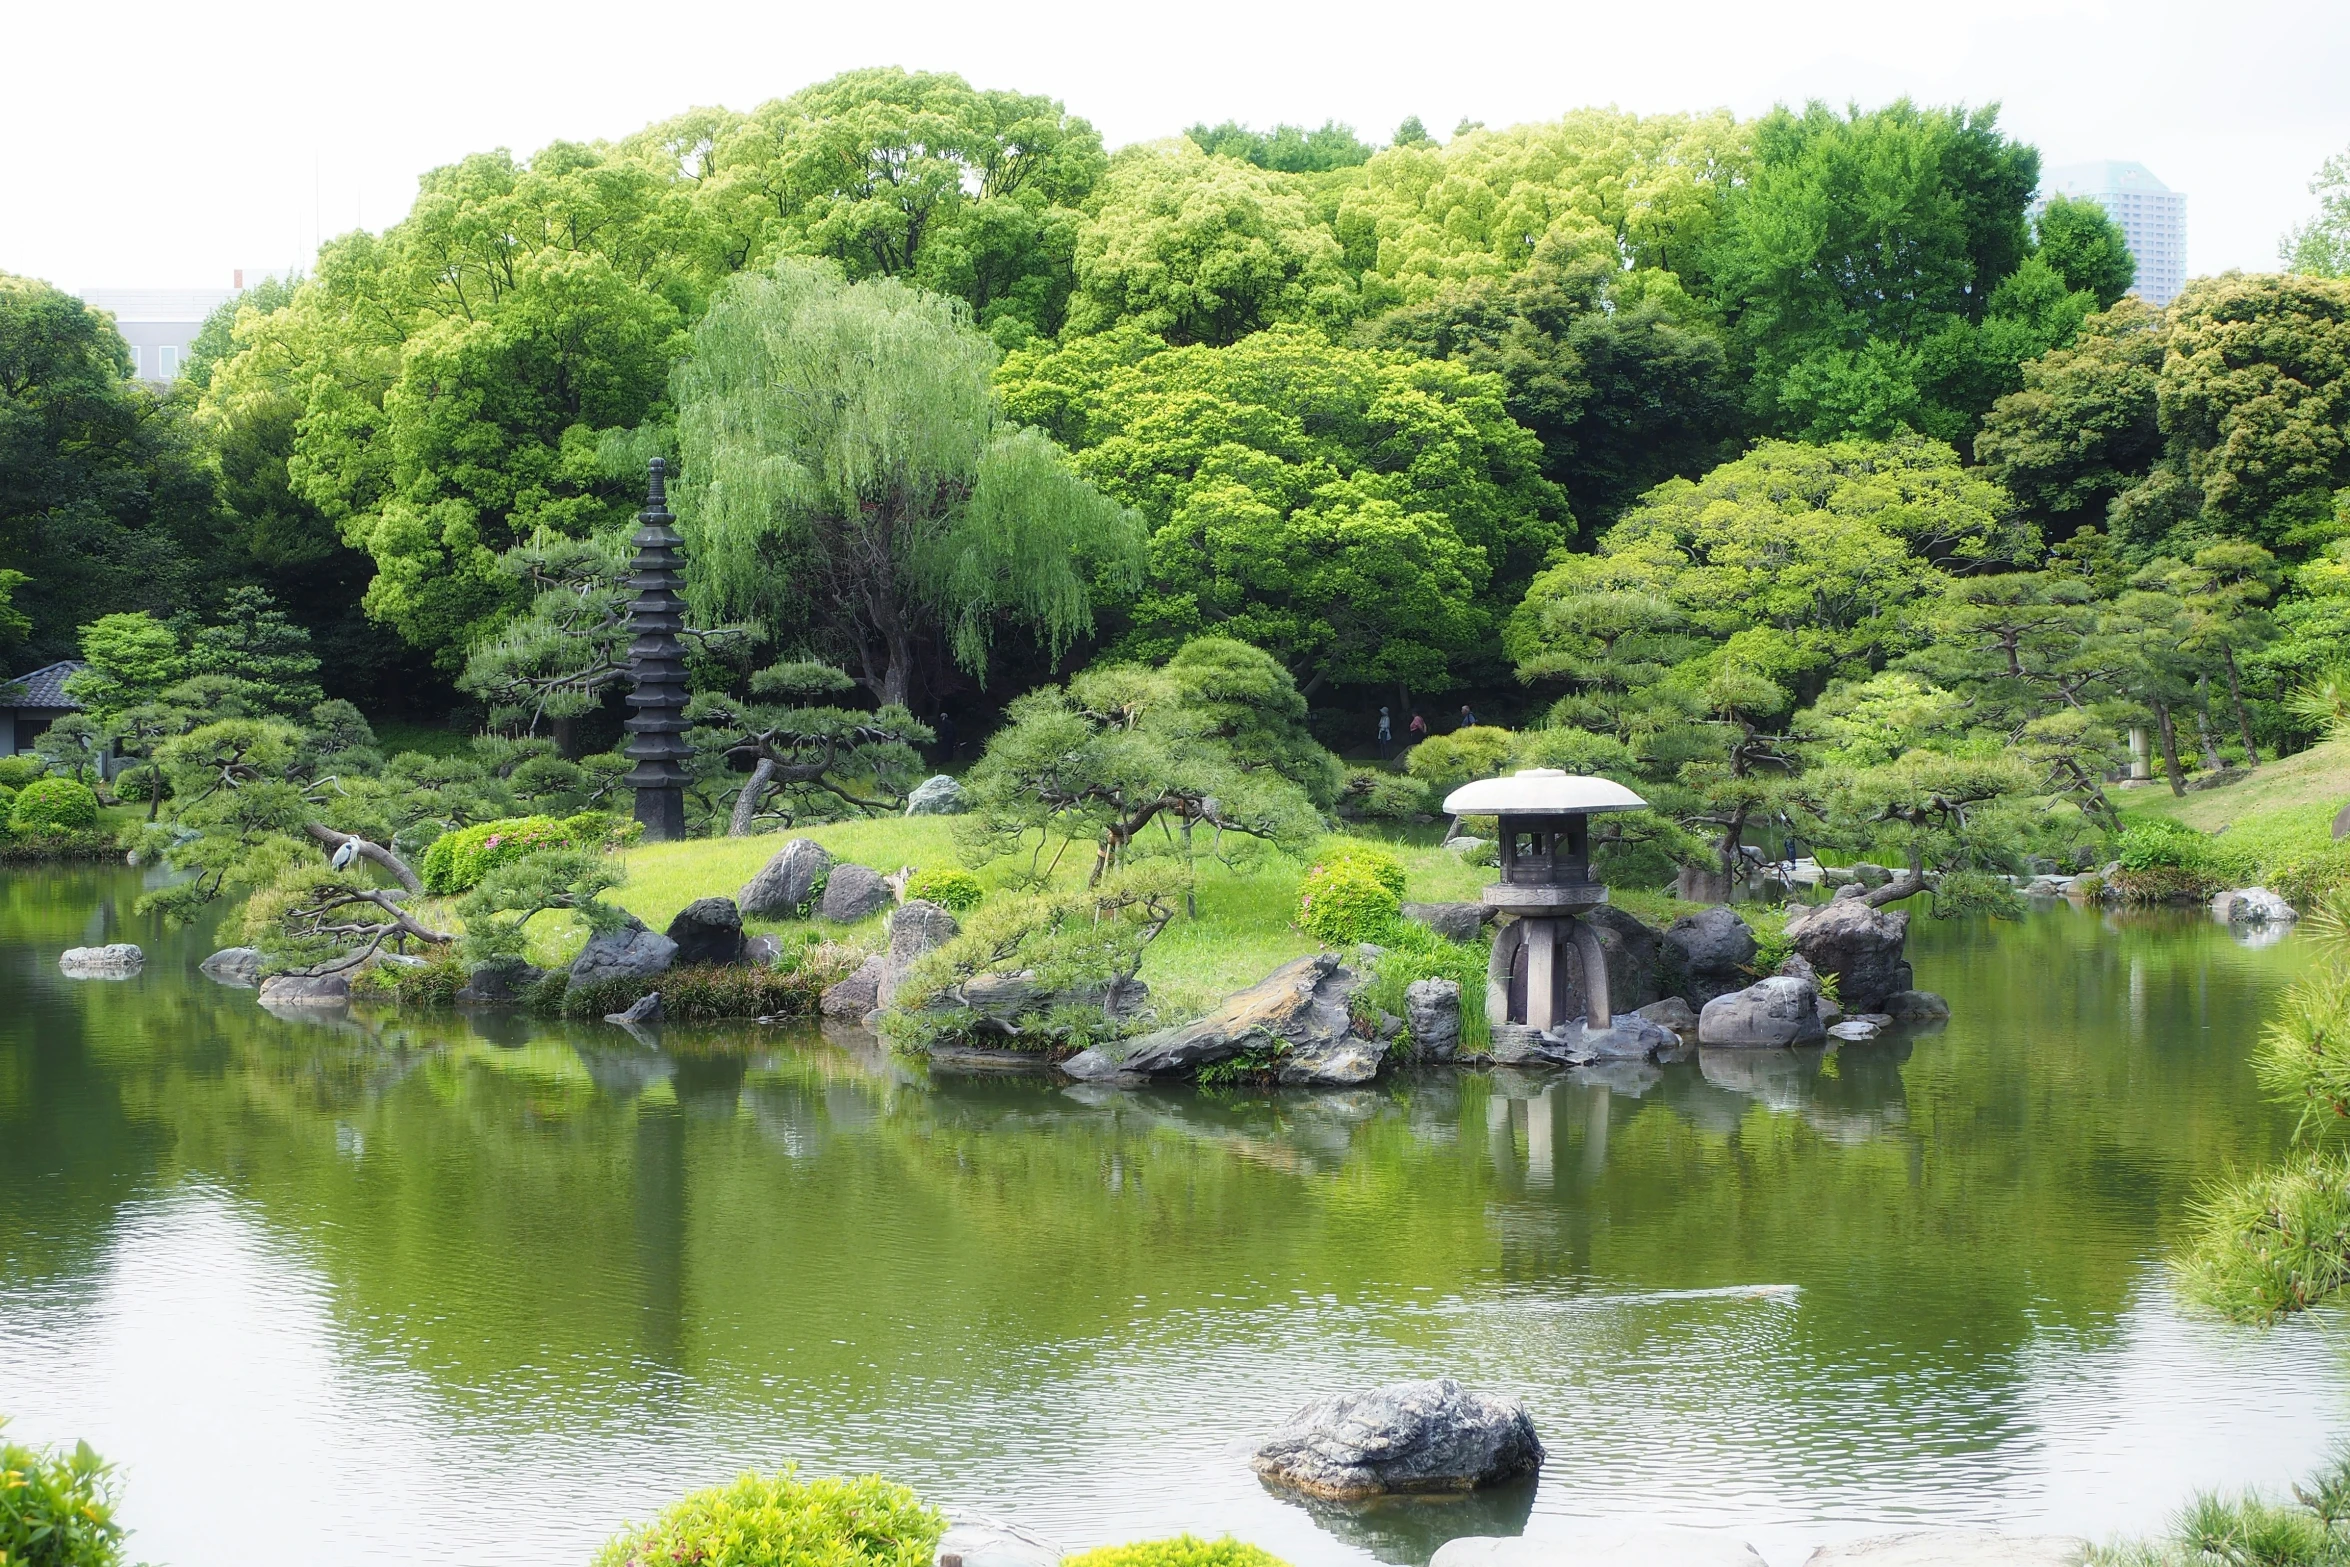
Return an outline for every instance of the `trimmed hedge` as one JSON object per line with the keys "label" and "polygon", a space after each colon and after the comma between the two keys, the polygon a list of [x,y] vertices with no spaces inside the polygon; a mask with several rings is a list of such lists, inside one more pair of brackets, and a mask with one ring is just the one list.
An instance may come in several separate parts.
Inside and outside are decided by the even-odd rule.
{"label": "trimmed hedge", "polygon": [[598,848],[614,845],[630,836],[616,818],[603,813],[589,812],[562,819],[538,815],[480,823],[442,835],[428,847],[417,870],[427,892],[445,897],[471,891],[491,870],[545,849]]}
{"label": "trimmed hedge", "polygon": [[19,834],[75,833],[92,830],[98,821],[99,803],[96,794],[85,785],[66,778],[41,778],[22,787],[11,806],[8,821],[10,830]]}
{"label": "trimmed hedge", "polygon": [[789,1468],[769,1478],[747,1473],[728,1484],[693,1493],[666,1508],[652,1524],[628,1530],[611,1540],[595,1558],[595,1567],[672,1567],[684,1563],[724,1563],[728,1567],[928,1567],[947,1524],[942,1514],[921,1504],[913,1490],[872,1475],[852,1480],[822,1479],[802,1483]]}
{"label": "trimmed hedge", "polygon": [[1401,898],[1396,890],[1360,859],[1348,858],[1322,862],[1310,868],[1301,885],[1298,919],[1301,929],[1325,945],[1339,946],[1387,940],[1399,922]]}
{"label": "trimmed hedge", "polygon": [[968,871],[952,866],[919,870],[907,881],[904,895],[907,900],[927,900],[960,916],[977,907],[985,897],[984,886]]}

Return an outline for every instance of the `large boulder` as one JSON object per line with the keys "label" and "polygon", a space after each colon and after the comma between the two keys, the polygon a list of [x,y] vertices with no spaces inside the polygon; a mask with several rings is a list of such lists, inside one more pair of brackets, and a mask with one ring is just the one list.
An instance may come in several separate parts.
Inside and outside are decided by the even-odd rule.
{"label": "large boulder", "polygon": [[1717,904],[1676,919],[1661,937],[1660,961],[1672,988],[1696,1008],[1702,1008],[1716,997],[1743,988],[1751,978],[1745,971],[1758,950],[1752,928],[1729,908]]}
{"label": "large boulder", "polygon": [[1914,1022],[1946,1021],[1950,1015],[1950,1009],[1945,999],[1936,993],[1913,990],[1904,990],[1886,998],[1882,1005],[1873,1010],[1894,1020]]}
{"label": "large boulder", "polygon": [[673,962],[685,964],[733,964],[742,958],[745,944],[741,912],[732,900],[721,897],[706,897],[692,901],[674,917],[667,930],[668,939],[677,945]]}
{"label": "large boulder", "polygon": [[962,785],[953,776],[933,775],[917,786],[908,797],[905,815],[910,816],[964,814],[969,808],[967,795]]}
{"label": "large boulder", "polygon": [[199,972],[215,982],[239,988],[255,988],[259,985],[261,956],[256,947],[232,947],[216,951],[199,965]]}
{"label": "large boulder", "polygon": [[465,984],[453,998],[461,1006],[505,1006],[518,1004],[528,999],[530,993],[545,977],[546,972],[519,959],[498,959],[483,963],[471,971]]}
{"label": "large boulder", "polygon": [[69,948],[60,953],[59,968],[69,978],[126,979],[139,974],[145,958],[142,949],[132,943],[113,943],[107,945]]}
{"label": "large boulder", "polygon": [[1442,978],[1425,978],[1408,983],[1405,994],[1405,1023],[1415,1049],[1423,1060],[1451,1061],[1457,1052],[1462,1032],[1461,991],[1458,981]]}
{"label": "large boulder", "polygon": [[1602,1524],[1561,1536],[1462,1536],[1450,1540],[1436,1550],[1428,1567],[1764,1567],[1764,1561],[1750,1544],[1717,1530],[1667,1526]]}
{"label": "large boulder", "polygon": [[820,918],[837,923],[856,923],[888,910],[895,900],[890,888],[880,873],[866,866],[844,863],[833,866],[817,909]]}
{"label": "large boulder", "polygon": [[887,961],[881,954],[875,954],[866,958],[856,970],[825,990],[820,997],[819,1010],[826,1017],[857,1020],[876,1010],[879,1004],[879,987]]}
{"label": "large boulder", "polygon": [[960,935],[960,926],[946,908],[917,898],[899,907],[889,921],[889,943],[877,985],[876,1005],[885,1009],[917,960]]}
{"label": "large boulder", "polygon": [[[1664,995],[1663,970],[1665,963],[1664,935],[1629,913],[1608,903],[1581,912],[1580,918],[1597,933],[1607,963],[1611,1011],[1618,1014],[1636,1011]],[[1571,981],[1567,1016],[1586,1015],[1590,1007],[1581,987],[1580,964],[1570,964]]]}
{"label": "large boulder", "polygon": [[349,978],[341,972],[317,976],[293,975],[273,976],[261,982],[257,999],[262,1006],[273,1009],[288,1008],[332,1008],[347,1005],[350,998]]}
{"label": "large boulder", "polygon": [[1467,942],[1479,938],[1485,923],[1493,911],[1480,903],[1458,902],[1436,903],[1406,903],[1400,907],[1404,918],[1424,926],[1439,936],[1455,942]]}
{"label": "large boulder", "polygon": [[1063,1064],[1063,1071],[1081,1079],[1125,1077],[1180,1078],[1194,1076],[1200,1068],[1246,1053],[1260,1054],[1281,1083],[1322,1086],[1360,1083],[1376,1075],[1387,1046],[1355,1032],[1350,1003],[1363,978],[1330,953],[1318,953],[1287,963],[1259,983],[1233,995],[1204,1017],[1129,1040],[1111,1042],[1088,1049]]}
{"label": "large boulder", "polygon": [[2289,902],[2267,889],[2256,887],[2219,893],[2213,900],[2212,911],[2217,918],[2231,924],[2267,925],[2292,923],[2298,919],[2297,912]]}
{"label": "large boulder", "polygon": [[1529,1416],[1517,1400],[1472,1392],[1451,1378],[1397,1384],[1315,1400],[1293,1415],[1254,1451],[1250,1465],[1265,1480],[1319,1497],[1346,1500],[1397,1492],[1457,1492],[1517,1478],[1537,1471],[1546,1455]]}
{"label": "large boulder", "polygon": [[1698,1015],[1686,1000],[1678,995],[1672,995],[1636,1009],[1637,1015],[1672,1031],[1678,1036],[1694,1036],[1698,1026]]}
{"label": "large boulder", "polygon": [[1778,1048],[1821,1041],[1825,1031],[1818,1012],[1818,989],[1805,979],[1775,975],[1708,1002],[1700,1012],[1698,1035],[1701,1045],[1737,1048]]}
{"label": "large boulder", "polygon": [[816,898],[818,886],[833,863],[831,856],[821,845],[803,837],[788,840],[738,892],[737,900],[741,912],[749,917],[773,919],[796,918]]}
{"label": "large boulder", "polygon": [[649,979],[666,972],[676,961],[677,944],[668,937],[651,930],[632,915],[616,930],[591,936],[568,970],[572,986],[583,986],[614,978]]}
{"label": "large boulder", "polygon": [[1801,908],[1789,915],[1785,928],[1797,951],[1820,975],[1835,975],[1840,1004],[1850,1012],[1880,1012],[1884,999],[1913,985],[1912,968],[1903,956],[1909,919],[1908,912],[1872,907],[1857,897]]}
{"label": "large boulder", "polygon": [[1802,1567],[2082,1567],[2090,1553],[2089,1541],[2078,1537],[2050,1535],[2007,1535],[1985,1530],[1941,1529],[1881,1535],[1817,1547]]}

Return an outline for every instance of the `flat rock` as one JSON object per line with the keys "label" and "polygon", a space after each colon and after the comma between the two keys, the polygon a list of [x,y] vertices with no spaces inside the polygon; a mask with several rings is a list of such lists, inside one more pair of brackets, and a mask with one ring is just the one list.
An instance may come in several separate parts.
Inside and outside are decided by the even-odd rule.
{"label": "flat rock", "polygon": [[1913,990],[1904,990],[1886,998],[1878,1011],[1891,1019],[1906,1021],[1926,1021],[1947,1020],[1951,1014],[1947,1000],[1935,993]]}
{"label": "flat rock", "polygon": [[933,1567],[1054,1567],[1063,1557],[1062,1549],[1042,1537],[1001,1520],[977,1514],[950,1510],[947,1515],[948,1524],[934,1552]]}
{"label": "flat rock", "polygon": [[1882,1031],[1881,1026],[1873,1021],[1857,1018],[1834,1023],[1827,1027],[1826,1032],[1829,1036],[1847,1042],[1861,1042],[1877,1039]]}
{"label": "flat rock", "polygon": [[1252,1050],[1282,1058],[1281,1081],[1305,1083],[1352,1083],[1374,1075],[1386,1047],[1354,1034],[1349,1001],[1362,980],[1333,954],[1317,953],[1288,962],[1259,983],[1229,996],[1216,1009],[1198,1019],[1127,1040],[1096,1045],[1063,1063],[1063,1071],[1082,1079],[1116,1077],[1189,1077],[1203,1067]]}
{"label": "flat rock", "polygon": [[1608,1029],[1591,1029],[1585,1020],[1576,1019],[1561,1030],[1569,1055],[1592,1060],[1643,1060],[1682,1049],[1682,1038],[1678,1032],[1637,1012],[1615,1014]]}
{"label": "flat rock", "polygon": [[1477,939],[1492,911],[1481,903],[1446,902],[1442,903],[1404,903],[1401,908],[1402,916],[1427,928],[1447,940],[1465,942]]}
{"label": "flat rock", "polygon": [[1517,1400],[1472,1392],[1450,1378],[1396,1384],[1319,1399],[1296,1412],[1255,1451],[1250,1466],[1267,1481],[1321,1497],[1344,1500],[1390,1493],[1465,1491],[1538,1471],[1545,1454],[1528,1414]]}
{"label": "flat rock", "polygon": [[2299,916],[2291,904],[2280,896],[2264,888],[2255,887],[2219,893],[2213,900],[2212,913],[2226,923],[2259,925],[2293,923]]}
{"label": "flat rock", "polygon": [[2057,1535],[2010,1535],[1978,1530],[1928,1530],[1875,1536],[1817,1548],[1805,1561],[1804,1567],[2082,1567],[2090,1548],[2086,1539]]}
{"label": "flat rock", "polygon": [[880,873],[866,866],[844,863],[833,866],[816,911],[821,918],[838,923],[857,923],[889,909],[895,900],[889,887]]}
{"label": "flat rock", "polygon": [[115,943],[105,945],[64,949],[59,958],[59,968],[66,977],[116,979],[129,978],[139,973],[143,966],[144,956],[142,949],[132,943]]}
{"label": "flat rock", "polygon": [[952,776],[941,774],[926,779],[909,794],[905,814],[909,816],[964,814],[969,808],[967,795],[962,785]]}
{"label": "flat rock", "polygon": [[329,1008],[347,1005],[350,997],[350,985],[347,975],[338,973],[316,976],[292,975],[273,976],[260,983],[257,999],[262,1006],[273,1008]]}
{"label": "flat rock", "polygon": [[1786,931],[1799,953],[1819,975],[1835,975],[1841,1005],[1855,1011],[1879,1010],[1885,997],[1912,987],[1912,970],[1904,955],[1909,918],[1908,912],[1873,908],[1861,899],[1841,899],[1796,910],[1787,918]]}
{"label": "flat rock", "polygon": [[736,900],[742,913],[754,918],[781,919],[798,918],[817,896],[817,886],[833,863],[828,851],[810,839],[796,838],[787,841],[739,891]]}
{"label": "flat rock", "polygon": [[1445,839],[1440,847],[1463,857],[1474,854],[1486,847],[1487,840],[1472,836],[1456,836]]}
{"label": "flat rock", "polygon": [[819,1008],[823,1016],[857,1020],[876,1010],[879,1004],[879,987],[886,961],[882,955],[875,954],[866,958],[856,970],[825,990],[820,997]]}
{"label": "flat rock", "polygon": [[257,947],[231,947],[216,951],[199,965],[199,972],[215,982],[239,988],[256,988],[259,982],[261,957]]}
{"label": "flat rock", "polygon": [[1636,1009],[1638,1015],[1673,1031],[1680,1036],[1695,1036],[1698,1026],[1698,1014],[1686,999],[1676,995],[1670,996]]}
{"label": "flat rock", "polygon": [[1434,1554],[1428,1567],[1764,1567],[1763,1560],[1750,1545],[1728,1534],[1708,1530],[1654,1526],[1601,1526],[1557,1537],[1459,1537],[1444,1543]]}
{"label": "flat rock", "polygon": [[897,908],[889,922],[889,942],[877,988],[877,1006],[887,1008],[916,961],[952,940],[960,934],[960,926],[948,910],[925,900],[915,899]]}
{"label": "flat rock", "polygon": [[673,918],[665,934],[677,946],[673,962],[685,964],[732,964],[741,960],[745,943],[740,910],[732,899],[712,896],[692,901]]}
{"label": "flat rock", "polygon": [[1384,1062],[1388,1047],[1384,1040],[1368,1040],[1352,1035],[1334,1041],[1297,1047],[1282,1058],[1276,1079],[1286,1086],[1339,1087],[1358,1085],[1375,1078]]}
{"label": "flat rock", "polygon": [[631,915],[623,925],[613,931],[591,936],[570,967],[570,981],[575,987],[613,978],[649,979],[668,970],[676,960],[677,944],[666,936],[652,931]]}
{"label": "flat rock", "polygon": [[1808,981],[1786,976],[1770,976],[1744,989],[1710,1000],[1700,1013],[1698,1036],[1702,1045],[1735,1048],[1779,1048],[1819,1041],[1825,1032],[1818,1014],[1818,990]]}
{"label": "flat rock", "polygon": [[1443,978],[1429,978],[1412,981],[1405,990],[1405,1025],[1415,1048],[1423,1060],[1450,1061],[1457,1053],[1462,1031],[1460,986],[1457,981]]}
{"label": "flat rock", "polygon": [[604,1021],[622,1025],[645,1025],[659,1022],[662,1017],[662,997],[656,990],[643,996],[622,1011],[605,1015]]}

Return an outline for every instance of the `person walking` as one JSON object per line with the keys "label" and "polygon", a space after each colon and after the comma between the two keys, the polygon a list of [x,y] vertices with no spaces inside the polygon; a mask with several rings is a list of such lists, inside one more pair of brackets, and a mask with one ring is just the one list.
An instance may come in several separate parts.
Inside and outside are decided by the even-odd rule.
{"label": "person walking", "polygon": [[1429,732],[1427,723],[1423,715],[1414,710],[1407,727],[1408,744],[1416,745],[1427,738]]}
{"label": "person walking", "polygon": [[942,766],[952,762],[955,756],[958,743],[956,727],[949,713],[942,707],[934,724],[935,746]]}
{"label": "person walking", "polygon": [[1392,731],[1390,709],[1384,706],[1379,709],[1376,734],[1379,754],[1383,761],[1390,757],[1392,746]]}
{"label": "person walking", "polygon": [[1477,722],[1476,717],[1468,704],[1461,705],[1458,727],[1463,729],[1475,726]]}

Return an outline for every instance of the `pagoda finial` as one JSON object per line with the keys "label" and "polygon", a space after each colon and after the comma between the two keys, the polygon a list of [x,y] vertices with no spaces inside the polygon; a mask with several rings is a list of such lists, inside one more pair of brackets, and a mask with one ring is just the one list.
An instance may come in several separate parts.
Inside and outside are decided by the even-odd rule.
{"label": "pagoda finial", "polygon": [[649,483],[645,511],[649,513],[658,512],[666,514],[665,481],[667,466],[665,459],[655,456],[649,463]]}

